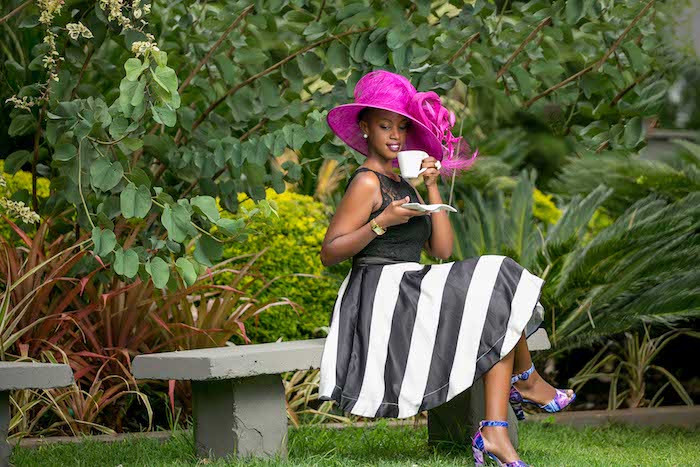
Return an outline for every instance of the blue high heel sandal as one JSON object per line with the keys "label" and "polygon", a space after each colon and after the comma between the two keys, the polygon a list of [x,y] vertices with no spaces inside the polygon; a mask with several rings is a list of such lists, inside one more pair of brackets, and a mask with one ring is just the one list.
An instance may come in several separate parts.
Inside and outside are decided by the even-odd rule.
{"label": "blue high heel sandal", "polygon": [[535,370],[534,363],[529,369],[522,373],[513,375],[511,379],[511,385],[509,401],[513,409],[518,420],[525,420],[525,414],[521,404],[525,403],[532,404],[550,413],[558,412],[570,405],[576,398],[575,392],[570,398],[566,392],[559,389],[555,389],[556,393],[555,397],[549,403],[542,405],[532,401],[523,398],[520,392],[515,388],[514,384],[520,380],[527,380]]}
{"label": "blue high heel sandal", "polygon": [[531,467],[521,460],[513,461],[515,462],[504,463],[493,454],[486,450],[483,437],[481,431],[482,427],[494,426],[503,427],[508,427],[508,422],[504,421],[495,421],[488,420],[480,422],[478,430],[472,439],[472,449],[475,463],[475,467],[481,467],[485,465],[485,455],[496,461],[499,466],[504,467]]}

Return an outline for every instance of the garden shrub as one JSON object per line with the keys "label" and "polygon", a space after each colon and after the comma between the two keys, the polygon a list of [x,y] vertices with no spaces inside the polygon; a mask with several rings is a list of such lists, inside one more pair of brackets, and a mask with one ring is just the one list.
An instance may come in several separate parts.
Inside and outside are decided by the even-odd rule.
{"label": "garden shrub", "polygon": [[562,214],[561,210],[558,209],[552,200],[552,195],[543,193],[539,189],[535,188],[533,191],[533,213],[534,217],[550,225],[556,224],[560,218]]}
{"label": "garden shrub", "polygon": [[[329,223],[322,204],[311,197],[290,192],[278,194],[273,189],[267,189],[267,199],[277,203],[279,217],[274,214],[267,219],[256,215],[248,225],[252,232],[245,241],[231,243],[224,248],[224,259],[243,254],[258,252],[269,246],[268,251],[255,262],[256,267],[267,281],[284,274],[297,273],[324,275],[324,278],[286,277],[278,280],[258,297],[262,300],[275,297],[285,297],[305,308],[298,313],[290,307],[278,307],[264,311],[254,320],[246,321],[246,331],[252,341],[258,343],[275,341],[281,338],[286,341],[326,336],[319,328],[328,325],[341,277],[329,274],[320,261],[320,249]],[[241,202],[241,207],[251,210],[255,207],[251,199]],[[254,279],[253,292],[263,285],[263,280]],[[221,274],[218,283],[226,283],[226,274]],[[222,217],[238,217],[227,212],[222,212]],[[246,196],[240,193],[239,202]]]}
{"label": "garden shrub", "polygon": [[[20,192],[25,191],[30,195],[32,190],[32,173],[24,171],[18,171],[14,174],[8,174],[4,172],[4,160],[0,160],[0,173],[6,181],[6,187],[0,187],[0,196],[4,196],[9,199],[13,199],[13,195]],[[47,199],[50,193],[49,180],[40,176],[37,180],[37,197],[40,199]],[[11,241],[16,234],[12,230],[6,222],[0,222],[0,236]]]}

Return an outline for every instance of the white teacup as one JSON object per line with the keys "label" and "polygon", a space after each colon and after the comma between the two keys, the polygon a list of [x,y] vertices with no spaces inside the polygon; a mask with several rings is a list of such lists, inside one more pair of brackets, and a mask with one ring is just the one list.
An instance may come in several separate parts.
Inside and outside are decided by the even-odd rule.
{"label": "white teacup", "polygon": [[[426,152],[419,150],[407,150],[398,152],[398,158],[401,175],[405,178],[415,178],[428,169],[426,168],[421,168],[422,160],[430,156]],[[439,171],[441,167],[440,161],[436,161],[436,167]]]}

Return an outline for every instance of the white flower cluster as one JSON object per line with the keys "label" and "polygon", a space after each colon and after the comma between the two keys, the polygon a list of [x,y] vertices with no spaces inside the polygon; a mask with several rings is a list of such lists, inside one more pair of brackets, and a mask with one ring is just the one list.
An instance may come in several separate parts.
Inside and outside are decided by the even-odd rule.
{"label": "white flower cluster", "polygon": [[148,41],[137,41],[132,44],[132,52],[135,53],[137,58],[149,52],[153,53],[161,51],[156,44],[154,36],[150,34],[146,34]]}
{"label": "white flower cluster", "polygon": [[107,12],[108,12],[108,18],[111,22],[116,20],[124,29],[132,29],[133,27],[130,19],[123,14],[124,0],[99,0],[100,8]]}
{"label": "white flower cluster", "polygon": [[43,59],[43,63],[49,74],[50,79],[57,81],[59,80],[56,71],[58,63],[62,58],[57,50],[55,41],[58,35],[47,29],[43,42],[49,45],[49,49]]}
{"label": "white flower cluster", "polygon": [[64,4],[64,0],[38,0],[37,3],[41,11],[41,14],[39,20],[42,24],[47,25],[51,25],[53,20],[54,16],[60,14],[61,9]]}
{"label": "white flower cluster", "polygon": [[[37,104],[35,101],[27,96],[22,97],[21,99],[15,96],[9,98],[4,102],[13,104],[14,108],[22,109],[24,110],[31,111],[31,107]],[[5,185],[0,185],[1,187]]]}
{"label": "white flower cluster", "polygon": [[0,174],[0,187],[5,188],[7,185],[5,178]]}
{"label": "white flower cluster", "polygon": [[21,201],[13,201],[8,199],[4,197],[0,197],[0,207],[4,208],[7,212],[21,218],[25,223],[29,223],[33,224],[39,222],[40,218],[38,214],[33,211]]}
{"label": "white flower cluster", "polygon": [[77,40],[81,36],[87,39],[93,38],[92,32],[85,26],[80,22],[76,23],[70,23],[66,25],[69,35],[72,39]]}
{"label": "white flower cluster", "polygon": [[151,8],[150,4],[143,5],[141,8],[141,0],[132,0],[132,9],[134,18],[139,19],[143,16],[150,14]]}

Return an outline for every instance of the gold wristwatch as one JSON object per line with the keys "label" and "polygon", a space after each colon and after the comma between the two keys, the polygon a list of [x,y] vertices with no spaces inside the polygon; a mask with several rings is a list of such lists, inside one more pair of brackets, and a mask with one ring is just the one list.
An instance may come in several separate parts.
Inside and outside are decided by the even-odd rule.
{"label": "gold wristwatch", "polygon": [[386,229],[382,228],[376,221],[375,219],[372,219],[370,223],[371,227],[372,230],[378,235],[383,235],[386,231]]}

